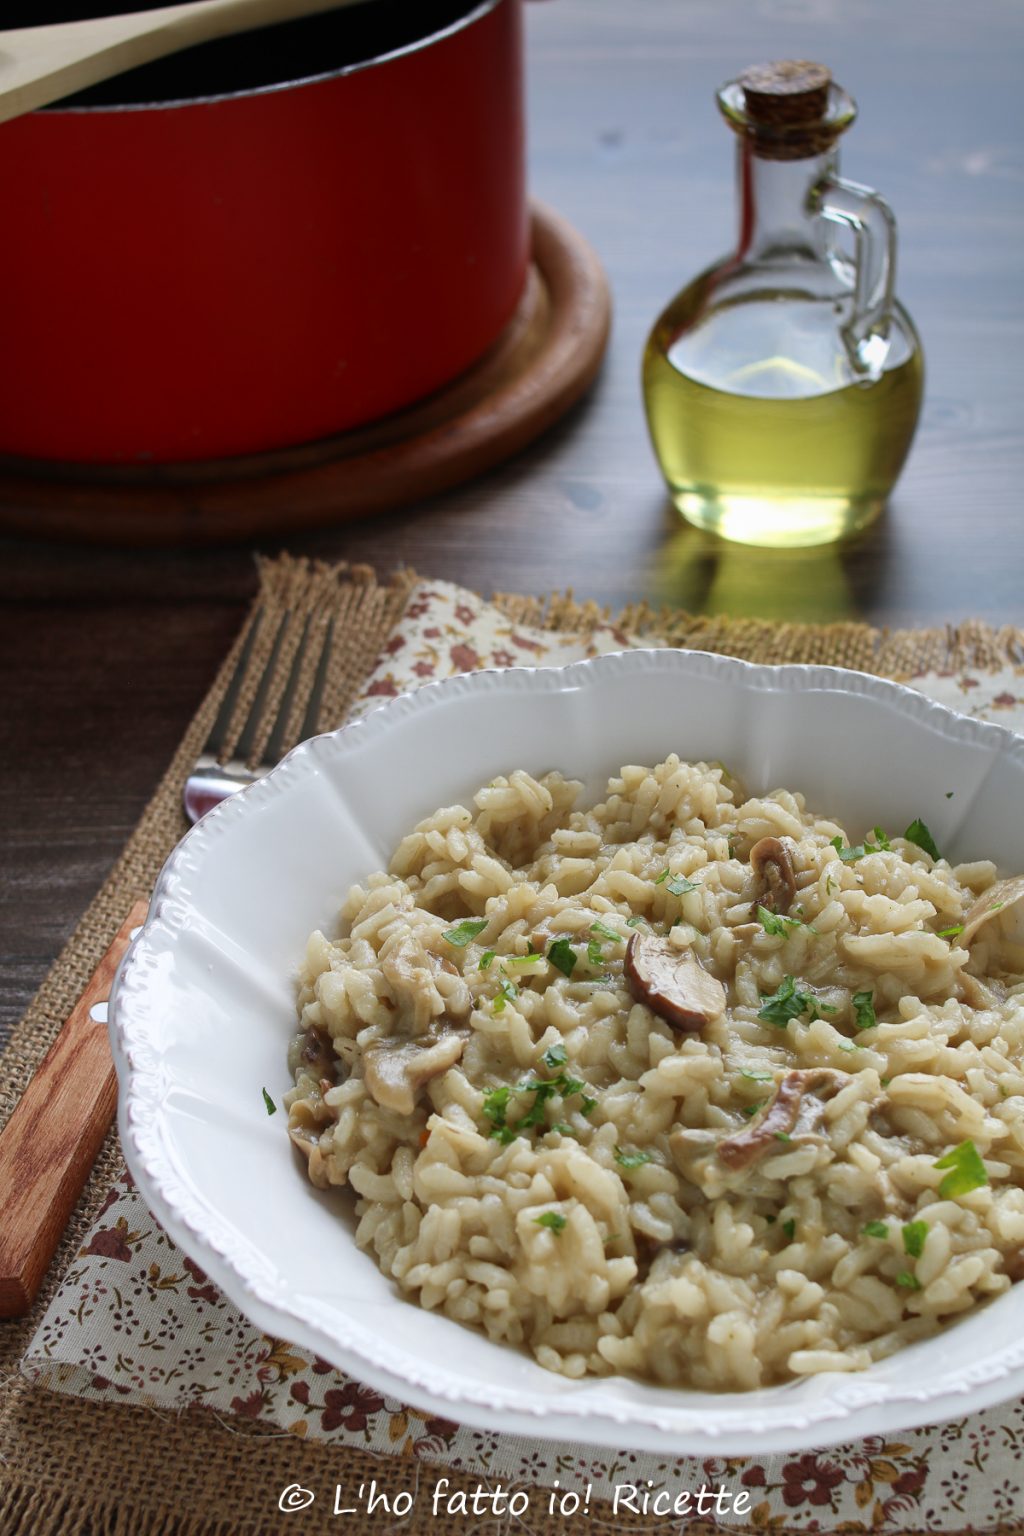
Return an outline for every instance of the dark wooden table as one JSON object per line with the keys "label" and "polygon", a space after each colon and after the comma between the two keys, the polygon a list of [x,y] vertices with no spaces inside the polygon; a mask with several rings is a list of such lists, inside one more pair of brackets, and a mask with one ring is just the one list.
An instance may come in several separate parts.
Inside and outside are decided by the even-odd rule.
{"label": "dark wooden table", "polygon": [[[532,189],[575,221],[604,256],[616,299],[615,329],[604,375],[587,405],[521,458],[470,487],[396,515],[285,543],[294,551],[370,562],[383,572],[401,562],[475,587],[539,593],[567,587],[616,605],[645,595],[698,610],[816,619],[849,615],[892,624],[934,624],[973,615],[997,622],[1021,620],[1024,355],[1024,178],[1019,81],[1024,15],[1013,0],[900,0],[558,0],[530,7],[528,22]],[[646,438],[638,386],[639,351],[655,312],[682,283],[731,244],[734,224],[732,142],[712,103],[713,88],[749,62],[772,57],[821,58],[858,99],[862,117],[843,144],[844,174],[882,189],[898,212],[901,231],[899,290],[924,335],[928,372],[925,412],[908,467],[886,518],[852,549],[774,556],[719,544],[683,527],[667,505]],[[250,550],[144,553],[0,543],[0,671],[3,771],[0,781],[0,1034],[17,1018],[123,843],[238,627],[255,582]]]}

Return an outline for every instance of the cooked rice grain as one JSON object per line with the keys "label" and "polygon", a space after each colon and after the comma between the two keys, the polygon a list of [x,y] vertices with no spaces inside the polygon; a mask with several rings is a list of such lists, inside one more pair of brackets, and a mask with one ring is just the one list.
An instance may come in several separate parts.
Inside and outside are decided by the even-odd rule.
{"label": "cooked rice grain", "polygon": [[[903,840],[845,863],[831,842],[864,836],[807,810],[802,795],[784,789],[750,799],[724,767],[671,758],[654,768],[624,766],[600,804],[579,811],[577,783],[518,770],[478,791],[474,808],[443,807],[401,840],[390,868],[353,887],[343,907],[344,939],[311,936],[301,977],[289,1123],[318,1185],[350,1185],[357,1195],[358,1241],[408,1296],[502,1342],[528,1348],[543,1366],[571,1377],[620,1371],[699,1389],[746,1390],[817,1372],[859,1370],[1007,1288],[1024,1270],[1024,984],[1010,920],[987,922],[969,950],[938,931],[954,926],[997,873],[987,861],[953,867]],[[655,930],[724,984],[729,1007],[697,1033],[680,1034],[631,994],[622,966],[630,934]],[[756,1124],[786,1071],[824,1067],[844,1074],[816,1121],[741,1170],[718,1159],[716,1143]],[[461,1059],[416,1089],[412,1113],[375,1101],[372,1063],[403,1046],[428,1049],[454,1029],[466,1037]],[[763,836],[786,838],[798,886],[792,923],[773,934],[750,918],[759,891],[748,854]],[[948,1199],[935,1161],[968,1139],[985,1160],[989,1183]],[[758,1016],[788,976],[819,1005],[780,1026]],[[870,992],[878,1023],[860,1030],[853,997]],[[467,917],[487,921],[461,946],[444,937]]]}

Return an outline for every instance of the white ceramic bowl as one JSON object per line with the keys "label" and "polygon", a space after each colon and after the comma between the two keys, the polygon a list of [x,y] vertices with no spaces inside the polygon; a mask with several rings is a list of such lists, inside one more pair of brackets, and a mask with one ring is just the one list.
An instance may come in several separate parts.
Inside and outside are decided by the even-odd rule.
{"label": "white ceramic bowl", "polygon": [[653,650],[619,654],[558,669],[477,672],[405,695],[339,731],[302,744],[270,775],[209,814],[174,850],[157,884],[147,923],[121,968],[111,1002],[111,1034],[121,1085],[119,1123],[127,1163],[153,1212],[172,1236],[263,1330],[305,1346],[389,1395],[480,1427],[656,1452],[754,1454],[818,1445],[956,1416],[1024,1392],[1024,1284],[934,1339],[908,1348],[864,1373],[823,1375],[752,1393],[720,1395],[671,1390],[620,1377],[569,1382],[518,1353],[405,1300],[354,1242],[346,1195],[314,1191],[288,1144],[283,1113],[267,1116],[260,1089],[279,1097],[287,1084],[286,1049],[294,1021],[294,980],[308,934],[318,925],[335,932],[340,902],[352,882],[385,865],[400,834],[437,806],[463,799],[501,771],[559,769],[583,779],[593,797],[623,763],[655,763],[673,750],[685,757],[723,760],[755,791],[795,787],[858,835],[878,823],[899,828],[921,815],[950,857],[992,857],[1006,870],[1024,870],[1024,740],[999,727],[971,721],[894,684],[830,668],[756,666],[703,654]]}

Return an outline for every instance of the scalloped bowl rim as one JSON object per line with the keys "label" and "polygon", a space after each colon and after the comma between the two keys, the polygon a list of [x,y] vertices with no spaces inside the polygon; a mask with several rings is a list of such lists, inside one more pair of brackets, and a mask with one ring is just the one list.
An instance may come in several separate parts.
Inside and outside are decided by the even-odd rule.
{"label": "scalloped bowl rim", "polygon": [[[342,1329],[282,1290],[270,1254],[254,1257],[251,1243],[241,1244],[175,1164],[174,1141],[161,1105],[158,1055],[151,1046],[152,961],[174,951],[174,941],[193,914],[178,888],[182,872],[208,856],[222,833],[271,796],[289,793],[318,763],[385,738],[401,718],[430,713],[436,703],[498,687],[563,692],[600,686],[601,678],[633,669],[717,680],[739,692],[823,692],[875,699],[953,741],[988,747],[994,759],[1005,755],[1019,770],[1024,793],[1024,739],[1000,725],[963,716],[899,683],[828,665],[762,665],[705,652],[650,648],[615,652],[562,666],[487,668],[432,682],[381,703],[338,729],[301,742],[271,772],[215,808],[180,840],[158,876],[145,924],[120,965],[110,999],[109,1028],[119,1082],[118,1125],[127,1166],[152,1212],[174,1241],[200,1265],[237,1307],[264,1331],[304,1347],[387,1395],[478,1428],[662,1453],[689,1454],[762,1454],[820,1446],[885,1430],[905,1429],[983,1408],[1024,1392],[1024,1325],[1020,1342],[937,1387],[877,1385],[869,1372],[816,1377],[821,1394],[805,1405],[792,1402],[793,1382],[755,1394],[771,1404],[754,1408],[750,1394],[722,1394],[717,1412],[702,1393],[699,1407],[687,1406],[688,1392],[616,1376],[566,1383],[562,1395],[541,1401],[501,1383],[499,1366],[510,1347],[493,1343],[496,1377],[485,1384],[458,1375],[457,1360],[446,1378],[379,1334],[370,1340],[364,1328]],[[944,1333],[912,1348],[941,1350]],[[394,1306],[414,1305],[395,1294]]]}

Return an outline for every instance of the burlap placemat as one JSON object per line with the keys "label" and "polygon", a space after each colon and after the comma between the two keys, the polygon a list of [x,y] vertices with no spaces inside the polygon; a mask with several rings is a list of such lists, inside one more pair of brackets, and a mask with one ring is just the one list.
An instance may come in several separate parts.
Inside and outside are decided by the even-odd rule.
{"label": "burlap placemat", "polygon": [[[347,1447],[343,1454],[308,1446],[238,1418],[220,1419],[201,1411],[172,1416],[50,1394],[30,1387],[17,1373],[16,1364],[119,1167],[119,1149],[113,1133],[104,1146],[31,1317],[0,1328],[0,1455],[3,1459],[0,1532],[153,1534],[227,1531],[255,1536],[282,1529],[278,1492],[292,1482],[339,1491],[302,1515],[304,1533],[337,1528],[338,1510],[356,1504],[359,1486],[380,1474],[380,1459]],[[617,616],[622,629],[673,644],[768,662],[817,660],[901,678],[922,672],[1006,666],[1024,660],[1024,631],[969,623],[953,629],[884,633],[859,624],[808,626],[702,618],[638,607]],[[0,1060],[0,1123],[4,1121],[134,899],[149,892],[160,865],[185,828],[179,797],[185,774],[203,741],[233,669],[241,636],[188,731],[125,851],[52,970]],[[270,621],[263,623],[256,655],[269,652],[276,613],[334,613],[336,642],[321,723],[341,722],[418,580],[408,571],[381,585],[366,568],[310,566],[284,557],[261,566],[260,600]],[[594,604],[500,596],[495,600],[514,623],[579,633],[609,620]],[[416,1502],[410,1517],[400,1520],[383,1510],[358,1520],[360,1529],[424,1531],[437,1526],[429,1507]],[[508,1521],[470,1514],[443,1519],[453,1534],[508,1528]],[[540,1536],[567,1530],[567,1521],[533,1503],[526,1528]],[[587,1524],[621,1531],[667,1529],[663,1522],[618,1515],[612,1528],[596,1511]],[[425,1469],[416,1464],[389,1486],[415,1488]],[[450,1473],[450,1489],[471,1491],[480,1479]],[[986,1531],[1019,1532],[1020,1522],[986,1526]],[[699,1522],[685,1527],[694,1533],[712,1527]]]}

